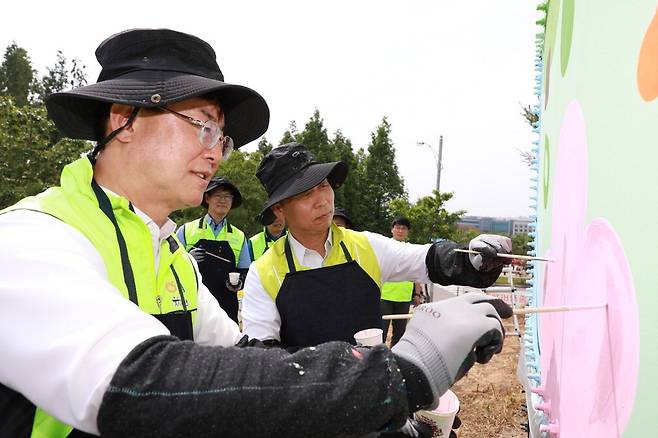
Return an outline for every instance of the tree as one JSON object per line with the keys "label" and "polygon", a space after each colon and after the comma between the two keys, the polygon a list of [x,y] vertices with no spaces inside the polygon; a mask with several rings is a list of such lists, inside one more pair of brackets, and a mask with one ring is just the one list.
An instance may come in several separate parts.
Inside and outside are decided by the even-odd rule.
{"label": "tree", "polygon": [[36,74],[36,70],[32,69],[32,65],[26,50],[17,46],[15,41],[6,48],[3,62],[0,66],[0,96],[8,96],[12,97],[18,106],[24,106],[28,104],[31,91],[34,87],[34,82]]}
{"label": "tree", "polygon": [[26,196],[37,194],[50,186],[58,185],[61,172],[64,165],[76,159],[85,151],[90,149],[90,145],[87,141],[64,139],[57,142],[52,141],[57,137],[57,130],[53,123],[48,119],[45,107],[41,105],[19,107],[14,101],[12,97],[0,96],[0,182],[0,209],[9,206]]}
{"label": "tree", "polygon": [[407,197],[404,187],[403,180],[400,176],[395,160],[395,149],[390,137],[391,126],[385,117],[375,133],[371,134],[371,142],[368,148],[368,154],[365,160],[364,185],[360,188],[363,201],[370,210],[363,226],[365,229],[383,234],[388,234],[390,230],[390,220],[389,203],[394,199]]}
{"label": "tree", "polygon": [[54,66],[47,68],[47,74],[42,77],[35,90],[37,97],[36,102],[43,103],[49,94],[62,91],[66,89],[75,88],[88,84],[84,65],[79,65],[79,60],[73,59],[70,67],[66,58],[60,49],[57,53],[57,60]]}
{"label": "tree", "polygon": [[320,115],[319,111],[316,107],[312,116],[306,124],[304,130],[296,135],[297,141],[307,147],[319,162],[326,162],[333,161],[336,155],[330,143],[326,128],[324,126],[324,122]]}
{"label": "tree", "polygon": [[262,137],[259,142],[258,145],[258,152],[259,152],[264,156],[268,153],[273,149],[273,144],[269,143],[266,137]]}
{"label": "tree", "polygon": [[528,253],[529,249],[530,236],[525,233],[519,233],[511,237],[512,243],[512,253],[519,255],[524,255]]}
{"label": "tree", "polygon": [[423,244],[442,239],[447,239],[454,240],[458,234],[458,230],[456,225],[460,218],[465,212],[461,210],[453,213],[448,212],[443,205],[454,196],[451,192],[440,193],[434,189],[433,196],[422,197],[414,204],[410,204],[406,199],[400,198],[391,201],[390,206],[391,215],[395,217],[400,216],[406,216],[411,222],[412,226],[409,235],[409,241],[413,243]]}

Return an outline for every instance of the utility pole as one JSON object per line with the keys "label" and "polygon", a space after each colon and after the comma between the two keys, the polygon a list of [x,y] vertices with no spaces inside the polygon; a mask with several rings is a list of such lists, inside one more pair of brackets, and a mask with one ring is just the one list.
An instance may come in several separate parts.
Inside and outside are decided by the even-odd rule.
{"label": "utility pole", "polygon": [[437,164],[437,176],[436,185],[436,189],[440,194],[440,181],[441,177],[442,161],[443,138],[441,134],[439,144],[439,148]]}
{"label": "utility pole", "polygon": [[431,145],[421,141],[416,143],[419,146],[426,145],[431,151],[435,159],[436,164],[437,168],[436,185],[436,189],[440,194],[440,184],[442,165],[442,159],[443,139],[442,134],[440,137],[438,153],[437,154]]}

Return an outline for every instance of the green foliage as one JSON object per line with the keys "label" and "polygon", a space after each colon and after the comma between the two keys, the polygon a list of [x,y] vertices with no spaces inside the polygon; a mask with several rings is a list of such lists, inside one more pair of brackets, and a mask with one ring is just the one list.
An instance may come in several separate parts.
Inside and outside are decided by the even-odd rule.
{"label": "green foliage", "polygon": [[[392,217],[405,216],[411,221],[412,226],[409,235],[409,242],[422,244],[441,239],[445,239],[456,240],[456,238],[464,238],[459,233],[456,224],[465,211],[459,211],[452,213],[448,212],[444,207],[445,203],[453,197],[453,193],[440,193],[434,189],[433,196],[422,197],[415,204],[411,204],[405,199],[401,198],[393,200],[390,204],[390,212]],[[388,226],[390,234],[390,222]]]}
{"label": "green foliage", "polygon": [[270,152],[273,148],[273,145],[265,138],[267,137],[262,137],[259,142],[258,145],[258,152],[260,152],[263,156]]}
{"label": "green foliage", "polygon": [[57,131],[53,123],[48,119],[45,107],[40,105],[32,106],[18,106],[11,97],[0,97],[0,182],[0,209],[9,206],[26,196],[34,195],[53,185],[58,185],[60,173],[64,165],[76,159],[85,151],[91,148],[86,141],[64,139],[59,141]]}
{"label": "green foliage", "polygon": [[399,172],[395,160],[395,149],[390,137],[391,126],[385,117],[375,132],[371,136],[371,142],[368,148],[368,153],[364,165],[364,180],[361,188],[362,201],[369,207],[369,213],[363,224],[363,229],[387,235],[390,231],[390,225],[391,215],[389,211],[389,203],[393,200],[399,198],[407,199],[407,195],[405,191],[403,179],[399,176]]}
{"label": "green foliage", "polygon": [[511,237],[512,243],[512,253],[519,255],[527,255],[529,248],[529,243],[531,239],[529,235],[524,233],[519,233]]}
{"label": "green foliage", "polygon": [[37,83],[34,91],[36,95],[35,101],[40,103],[44,102],[46,97],[50,94],[72,88],[76,88],[87,84],[87,78],[84,70],[85,66],[79,64],[80,61],[73,59],[70,66],[62,51],[57,51],[57,60],[54,66],[47,68],[47,74],[42,77],[41,81]]}
{"label": "green foliage", "polygon": [[9,96],[13,98],[16,105],[20,106],[24,106],[28,104],[31,91],[34,87],[34,83],[36,72],[32,67],[29,57],[26,50],[17,46],[15,42],[6,47],[3,63],[0,66],[0,96]]}

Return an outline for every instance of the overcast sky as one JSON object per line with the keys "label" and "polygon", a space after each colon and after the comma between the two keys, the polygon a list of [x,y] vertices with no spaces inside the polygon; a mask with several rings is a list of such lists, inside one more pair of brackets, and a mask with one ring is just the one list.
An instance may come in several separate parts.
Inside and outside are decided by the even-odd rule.
{"label": "overcast sky", "polygon": [[[0,46],[2,50],[13,41],[28,51],[34,67],[42,74],[55,63],[57,50],[62,50],[67,58],[78,58],[85,64],[90,83],[95,81],[100,70],[93,54],[99,43],[113,33],[136,27],[165,27],[197,35],[212,44],[227,82],[249,86],[263,95],[271,109],[271,123],[265,137],[275,145],[293,120],[300,131],[317,107],[331,137],[338,128],[351,140],[355,148],[367,148],[371,134],[386,115],[391,125],[398,166],[412,201],[430,194],[436,183],[436,162],[429,148],[416,146],[421,140],[438,149],[440,134],[444,136],[441,190],[456,193],[448,205],[449,210],[465,209],[471,215],[528,216],[530,171],[520,157],[519,150],[529,150],[534,136],[520,114],[521,105],[533,104],[534,52],[535,21],[540,17],[532,0],[418,1],[212,1],[121,1],[94,3],[66,0],[40,3],[11,1],[3,3]],[[256,149],[254,141],[246,150]]]}

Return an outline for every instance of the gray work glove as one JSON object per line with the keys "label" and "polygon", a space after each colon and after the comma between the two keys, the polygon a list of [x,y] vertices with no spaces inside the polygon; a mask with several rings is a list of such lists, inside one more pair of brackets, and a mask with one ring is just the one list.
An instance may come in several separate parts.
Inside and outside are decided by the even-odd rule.
{"label": "gray work glove", "polygon": [[503,253],[510,254],[512,250],[512,245],[510,237],[488,234],[481,234],[469,242],[469,250],[478,251],[480,254],[469,254],[469,259],[474,268],[478,270],[484,272],[499,268],[510,260],[496,256],[497,253]]}
{"label": "gray work glove", "polygon": [[512,308],[501,300],[476,291],[453,298],[419,306],[415,311],[401,339],[392,349],[393,353],[410,362],[420,369],[427,379],[431,388],[433,399],[430,409],[437,408],[440,396],[455,382],[465,375],[475,362],[482,363],[488,362],[494,354],[498,353],[503,349],[504,331],[501,319],[512,316]]}

